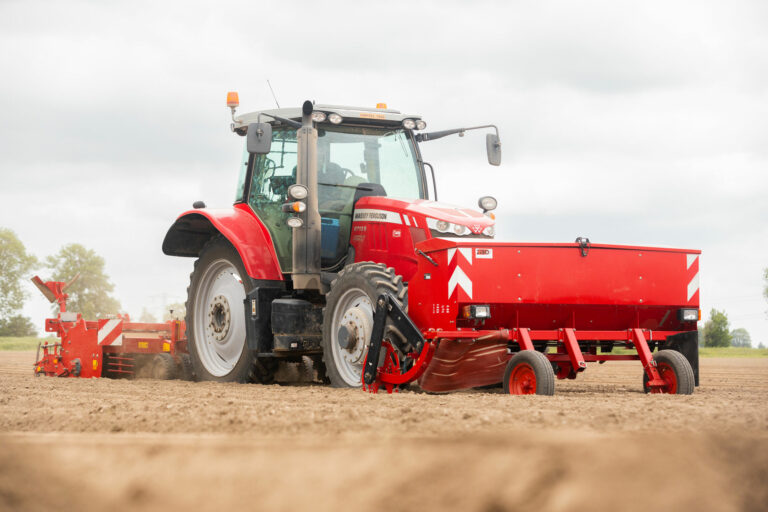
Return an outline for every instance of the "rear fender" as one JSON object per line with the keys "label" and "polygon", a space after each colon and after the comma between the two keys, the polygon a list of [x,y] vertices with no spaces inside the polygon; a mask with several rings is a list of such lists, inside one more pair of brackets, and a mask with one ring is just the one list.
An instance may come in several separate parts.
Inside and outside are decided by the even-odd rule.
{"label": "rear fender", "polygon": [[197,209],[188,211],[179,216],[166,234],[162,247],[163,253],[167,255],[190,257],[197,257],[203,247],[212,237],[221,234],[232,244],[239,254],[248,275],[254,279],[269,280],[284,280],[282,272],[268,230],[248,206],[239,204],[227,209]]}
{"label": "rear fender", "polygon": [[698,340],[698,331],[689,331],[666,337],[667,339],[662,348],[674,350],[680,352],[689,362],[693,370],[695,383],[695,386],[699,386],[699,363]]}

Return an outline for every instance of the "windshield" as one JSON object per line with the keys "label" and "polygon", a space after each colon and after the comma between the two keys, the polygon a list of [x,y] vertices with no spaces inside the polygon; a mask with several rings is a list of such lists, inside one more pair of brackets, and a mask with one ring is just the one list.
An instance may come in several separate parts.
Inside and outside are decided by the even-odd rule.
{"label": "windshield", "polygon": [[318,179],[321,198],[327,185],[338,184],[356,185],[360,183],[374,183],[382,185],[387,196],[409,199],[423,198],[421,174],[419,170],[413,144],[404,131],[380,128],[344,127],[339,126],[332,129],[318,129]]}
{"label": "windshield", "polygon": [[[354,195],[357,187],[363,183],[378,184],[378,195],[408,199],[425,198],[424,186],[413,143],[404,130],[378,127],[322,126],[318,128],[318,203],[324,227],[330,218],[334,221],[328,225],[338,226],[338,241],[332,250],[326,250],[326,245],[331,246],[324,233],[324,264],[344,256],[348,246]],[[296,180],[297,152],[296,130],[292,128],[278,127],[273,129],[270,154],[255,156],[250,191],[249,204],[269,229],[283,271],[288,272],[291,267],[291,229],[285,223],[287,215],[281,211],[281,205],[287,201],[287,189]]]}

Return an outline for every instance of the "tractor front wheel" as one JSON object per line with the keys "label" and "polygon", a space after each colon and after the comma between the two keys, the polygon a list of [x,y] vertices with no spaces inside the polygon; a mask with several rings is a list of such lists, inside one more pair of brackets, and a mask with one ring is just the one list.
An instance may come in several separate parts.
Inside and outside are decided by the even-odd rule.
{"label": "tractor front wheel", "polygon": [[[395,274],[393,268],[370,262],[361,262],[345,266],[331,285],[323,315],[323,359],[327,377],[333,387],[362,387],[362,372],[371,336],[376,300],[382,293],[389,293],[405,307],[407,303],[407,289],[403,283],[401,276]],[[384,337],[398,335],[386,329]]]}
{"label": "tractor front wheel", "polygon": [[508,363],[504,374],[503,387],[505,394],[519,395],[530,394],[546,395],[550,396],[554,394],[554,373],[551,363],[544,354],[534,350],[522,350],[513,356]]}

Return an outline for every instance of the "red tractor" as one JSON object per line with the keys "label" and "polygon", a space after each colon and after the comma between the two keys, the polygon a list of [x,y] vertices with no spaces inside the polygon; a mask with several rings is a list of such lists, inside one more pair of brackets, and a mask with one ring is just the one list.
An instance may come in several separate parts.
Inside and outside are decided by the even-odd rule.
{"label": "red tractor", "polygon": [[494,241],[494,197],[479,198],[480,211],[437,203],[432,166],[423,160],[418,144],[475,129],[487,129],[486,146],[489,164],[500,165],[501,153],[498,131],[494,125],[429,132],[420,116],[402,114],[381,104],[374,109],[305,103],[302,107],[268,110],[236,116],[237,94],[231,92],[227,100],[233,116],[232,131],[246,138],[234,207],[213,210],[198,202],[174,222],[163,241],[164,254],[197,258],[188,291],[186,324],[188,348],[198,380],[270,382],[279,362],[311,358],[321,376],[337,387],[361,387],[374,392],[383,386],[390,392],[415,380],[426,391],[445,391],[500,384],[511,394],[553,394],[555,378],[575,378],[590,362],[635,359],[643,365],[645,391],[690,394],[698,383],[699,251],[591,244],[580,237],[575,243],[541,244]]}

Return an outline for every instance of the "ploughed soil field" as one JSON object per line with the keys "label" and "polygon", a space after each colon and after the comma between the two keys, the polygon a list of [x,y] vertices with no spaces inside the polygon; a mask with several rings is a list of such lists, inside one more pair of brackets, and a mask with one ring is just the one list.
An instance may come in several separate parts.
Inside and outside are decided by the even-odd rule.
{"label": "ploughed soil field", "polygon": [[766,510],[768,499],[768,359],[702,359],[702,384],[692,396],[644,395],[639,362],[626,362],[592,365],[576,381],[557,381],[555,397],[510,397],[496,389],[434,395],[411,391],[393,395],[370,395],[358,390],[338,390],[319,385],[240,385],[174,381],[35,378],[32,374],[33,352],[0,352],[0,510],[239,510],[316,511],[333,510],[590,511],[705,510],[709,511]]}

